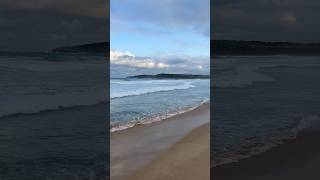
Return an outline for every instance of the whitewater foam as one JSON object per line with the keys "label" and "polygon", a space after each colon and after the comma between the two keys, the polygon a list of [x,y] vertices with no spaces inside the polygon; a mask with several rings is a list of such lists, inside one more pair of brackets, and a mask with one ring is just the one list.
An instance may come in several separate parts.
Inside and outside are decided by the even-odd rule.
{"label": "whitewater foam", "polygon": [[81,106],[87,106],[96,105],[102,103],[106,103],[106,97],[107,97],[105,93],[99,93],[95,92],[90,94],[84,93],[69,94],[45,95],[40,95],[30,96],[24,97],[24,96],[13,98],[8,102],[1,102],[0,105],[1,106],[0,113],[0,117],[18,114],[34,114],[50,110],[60,110],[65,108],[69,108]]}
{"label": "whitewater foam", "polygon": [[[102,61],[103,57],[100,57],[100,60],[80,61],[67,61],[55,62],[45,60],[45,57],[25,57],[21,56],[17,57],[4,57],[0,56],[0,67],[1,73],[0,80],[1,84],[0,93],[0,117],[18,114],[33,114],[49,110],[58,110],[72,107],[94,105],[105,102],[107,97],[107,86],[107,74],[105,70],[106,63]],[[98,58],[87,56],[81,58],[92,59]],[[73,57],[73,59],[77,59],[81,57]]]}
{"label": "whitewater foam", "polygon": [[210,103],[210,99],[206,99],[204,100],[195,106],[178,109],[165,113],[159,114],[155,116],[134,120],[124,123],[115,123],[111,124],[111,128],[110,131],[113,132],[124,130],[139,125],[145,125],[150,124],[156,122],[162,121],[175,116],[181,114],[194,110],[200,107],[205,104],[209,104]]}
{"label": "whitewater foam", "polygon": [[192,80],[143,80],[137,81],[117,80],[111,80],[111,83],[110,98],[117,98],[130,96],[134,96],[152,93],[159,92],[168,91],[179,90],[188,89],[194,87],[195,87]]}
{"label": "whitewater foam", "polygon": [[[320,120],[320,117],[315,115],[307,115],[304,117],[302,117],[296,127],[294,127],[288,130],[289,131],[279,136],[275,136],[267,140],[267,142],[252,142],[250,141],[241,143],[244,147],[241,148],[243,149],[241,153],[235,153],[231,154],[226,152],[217,157],[213,160],[213,167],[220,166],[226,164],[234,163],[247,158],[257,155],[261,154],[284,143],[286,141],[291,140],[297,138],[297,137],[301,132],[310,130],[315,124],[319,124]],[[257,145],[257,143],[259,144],[260,143],[262,145]],[[246,153],[242,152],[246,151]]]}
{"label": "whitewater foam", "polygon": [[275,81],[275,79],[271,77],[264,74],[257,72],[260,70],[259,69],[268,67],[270,66],[262,65],[237,65],[239,66],[234,66],[226,68],[217,72],[215,76],[213,78],[214,85],[215,87],[224,88],[230,88],[234,87],[239,88],[247,87],[251,85],[255,82],[270,82]]}
{"label": "whitewater foam", "polygon": [[[272,82],[276,80],[274,78],[261,72],[262,69],[269,68],[282,68],[286,67],[293,68],[311,68],[320,67],[317,57],[304,57],[304,58],[292,56],[242,56],[234,57],[236,56],[228,57],[219,57],[216,61],[214,65],[214,74],[213,79],[214,83],[214,87],[223,88],[242,88],[247,87],[257,82]],[[300,62],[303,61],[303,63]]]}

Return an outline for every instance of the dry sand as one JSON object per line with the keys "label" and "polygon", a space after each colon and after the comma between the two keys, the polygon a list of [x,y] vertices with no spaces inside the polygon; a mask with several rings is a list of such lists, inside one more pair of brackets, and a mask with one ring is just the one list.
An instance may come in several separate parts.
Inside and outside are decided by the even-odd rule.
{"label": "dry sand", "polygon": [[264,153],[245,159],[241,160],[238,162],[215,167],[211,169],[211,175],[214,180],[320,180],[320,132],[308,132],[310,133],[305,133],[299,136],[295,140],[290,140]]}
{"label": "dry sand", "polygon": [[209,123],[195,129],[174,145],[165,152],[160,155],[148,165],[142,169],[136,174],[127,179],[130,180],[210,180],[210,130]]}
{"label": "dry sand", "polygon": [[[190,170],[195,168],[194,175],[199,176],[200,180],[206,177],[209,178],[209,163],[210,159],[209,152],[209,125],[202,127],[201,126],[210,122],[210,104],[204,104],[196,109],[175,116],[162,121],[146,125],[136,126],[122,131],[111,133],[110,160],[111,180],[126,180],[135,178],[141,179],[144,177],[149,179],[151,174],[157,173],[157,176],[170,180],[170,174],[178,180],[177,175],[184,171],[194,172]],[[200,173],[199,167],[204,171],[208,173]],[[172,163],[172,166],[167,165]]]}

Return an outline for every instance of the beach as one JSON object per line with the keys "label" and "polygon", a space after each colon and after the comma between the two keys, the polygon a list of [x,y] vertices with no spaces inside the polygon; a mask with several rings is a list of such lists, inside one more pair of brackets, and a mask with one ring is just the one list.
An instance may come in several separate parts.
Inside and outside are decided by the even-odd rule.
{"label": "beach", "polygon": [[210,105],[206,103],[193,110],[183,113],[177,115],[161,121],[145,125],[136,126],[122,131],[111,133],[111,142],[110,167],[112,180],[133,179],[151,179],[169,179],[209,179],[210,150],[209,145],[209,131],[210,109]]}
{"label": "beach", "polygon": [[135,174],[128,180],[168,180],[172,179],[177,180],[196,180],[194,179],[209,180],[210,178],[210,174],[209,170],[210,164],[210,156],[209,152],[210,148],[209,141],[209,124],[205,124],[200,127],[196,128],[175,144],[168,149],[168,150],[161,154],[154,160],[144,168],[139,171]]}
{"label": "beach", "polygon": [[212,104],[214,117],[211,123],[212,128],[211,141],[211,152],[213,159],[211,174],[213,179],[230,180],[235,180],[300,179],[318,179],[318,168],[320,157],[319,129],[320,125],[319,100],[319,62],[317,57],[289,56],[274,56],[252,57],[224,57],[216,60],[215,69],[214,99]]}
{"label": "beach", "polygon": [[276,180],[299,180],[303,179],[314,180],[319,179],[320,175],[319,169],[320,161],[320,132],[318,131],[300,134],[296,139],[286,141],[286,142],[259,155],[253,156],[249,158],[241,160],[238,162],[219,166],[211,169],[211,174],[213,179],[224,180],[267,180],[271,179]]}

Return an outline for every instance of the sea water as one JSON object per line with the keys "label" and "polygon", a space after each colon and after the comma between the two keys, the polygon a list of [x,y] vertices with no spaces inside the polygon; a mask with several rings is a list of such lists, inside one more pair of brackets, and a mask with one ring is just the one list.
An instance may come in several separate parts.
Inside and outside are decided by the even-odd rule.
{"label": "sea water", "polygon": [[312,130],[319,130],[320,120],[320,61],[319,57],[287,56],[246,56],[240,57],[219,57],[215,59],[213,66],[213,90],[212,105],[213,115],[211,119],[211,152],[213,155],[213,165],[215,166],[240,160],[265,151],[280,144],[289,139],[296,138],[299,133]]}
{"label": "sea water", "polygon": [[163,120],[174,115],[196,108],[203,103],[208,102],[210,93],[209,89],[210,81],[209,79],[147,79],[125,78],[119,79],[111,79],[110,90],[110,96],[111,100],[110,105],[111,131],[117,131],[132,127],[137,124],[146,124]]}
{"label": "sea water", "polygon": [[95,105],[102,102],[106,102],[107,77],[108,78],[106,62],[106,58],[101,56],[61,55],[57,55],[49,53],[44,53],[39,55],[30,53],[28,56],[15,55],[7,56],[0,56],[0,117],[17,114],[27,114],[38,113],[42,111],[53,110],[72,107],[90,105]]}
{"label": "sea water", "polygon": [[106,57],[93,54],[79,55],[48,53],[9,53],[0,55],[0,174],[0,180],[10,179],[41,180],[45,179],[58,180],[66,179],[70,180],[85,179],[103,179],[107,176],[108,138],[106,126],[108,121],[107,108],[107,92],[108,72]]}

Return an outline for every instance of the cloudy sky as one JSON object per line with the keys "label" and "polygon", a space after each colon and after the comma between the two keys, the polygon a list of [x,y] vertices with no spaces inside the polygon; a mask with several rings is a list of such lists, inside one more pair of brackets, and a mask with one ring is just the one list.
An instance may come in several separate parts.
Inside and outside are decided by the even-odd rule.
{"label": "cloudy sky", "polygon": [[208,74],[210,50],[210,0],[163,0],[159,1],[143,0],[111,0],[110,17],[111,65],[111,76],[115,77],[139,74],[174,73],[185,73]]}
{"label": "cloudy sky", "polygon": [[213,25],[212,38],[219,39],[229,39],[252,40],[277,41],[315,42],[320,42],[320,24],[317,22],[320,17],[320,0],[214,0],[212,9],[214,15],[212,20]]}
{"label": "cloudy sky", "polygon": [[107,14],[108,9],[106,0],[0,0],[0,27],[1,31],[0,36],[0,50],[21,51],[47,51],[60,46],[72,45],[95,42],[108,41],[108,23],[109,25]]}

